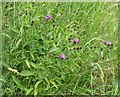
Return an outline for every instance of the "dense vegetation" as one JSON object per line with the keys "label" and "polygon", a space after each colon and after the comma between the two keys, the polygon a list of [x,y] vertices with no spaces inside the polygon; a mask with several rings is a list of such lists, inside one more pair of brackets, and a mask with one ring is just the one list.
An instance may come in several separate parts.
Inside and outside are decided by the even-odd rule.
{"label": "dense vegetation", "polygon": [[79,3],[75,2],[67,3],[60,3],[56,2],[52,3],[43,2],[29,3],[7,3],[3,2],[2,5],[2,18],[3,22],[2,25],[2,45],[3,60],[2,64],[3,68],[1,79],[2,85],[2,95],[22,95],[20,94],[29,95],[45,95],[49,94],[54,95],[87,95],[85,94],[98,95],[102,94],[105,95],[117,95],[118,91],[117,68],[117,44],[118,40],[117,35],[118,28],[117,17],[117,3]]}

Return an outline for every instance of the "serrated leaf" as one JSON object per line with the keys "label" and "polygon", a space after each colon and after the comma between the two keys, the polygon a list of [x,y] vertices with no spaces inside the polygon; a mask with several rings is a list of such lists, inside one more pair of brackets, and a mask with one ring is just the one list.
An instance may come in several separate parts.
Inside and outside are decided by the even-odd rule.
{"label": "serrated leaf", "polygon": [[34,75],[33,72],[32,72],[28,70],[24,70],[19,74],[22,76],[29,76]]}

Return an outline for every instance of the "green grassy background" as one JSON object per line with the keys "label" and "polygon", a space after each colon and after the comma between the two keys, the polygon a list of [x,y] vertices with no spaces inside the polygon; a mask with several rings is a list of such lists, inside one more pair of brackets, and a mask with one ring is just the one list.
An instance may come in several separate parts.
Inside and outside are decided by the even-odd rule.
{"label": "green grassy background", "polygon": [[[7,3],[3,2],[2,5],[2,16],[3,20],[2,25],[2,39],[3,47],[2,45],[3,56],[3,60],[2,64],[3,68],[1,79],[2,85],[2,95],[6,94],[17,95],[23,94],[28,95],[34,94],[35,95],[45,95],[49,94],[54,95],[83,95],[87,94],[98,95],[102,94],[105,95],[117,95],[118,91],[117,78],[117,41],[118,43],[117,34],[118,25],[117,16],[117,4],[115,3],[81,3],[76,2],[66,3],[60,3],[56,2],[52,3],[39,3]],[[113,43],[112,47],[104,45],[104,41],[109,41]],[[60,59],[60,54],[62,53],[66,54],[67,59],[63,60]],[[44,20],[47,14],[51,14],[52,19],[48,21]],[[79,43],[74,45],[73,46],[73,41],[75,37],[79,38]],[[11,71],[7,69],[11,68],[18,71],[18,73]],[[33,25],[31,25],[31,21],[35,21]]]}

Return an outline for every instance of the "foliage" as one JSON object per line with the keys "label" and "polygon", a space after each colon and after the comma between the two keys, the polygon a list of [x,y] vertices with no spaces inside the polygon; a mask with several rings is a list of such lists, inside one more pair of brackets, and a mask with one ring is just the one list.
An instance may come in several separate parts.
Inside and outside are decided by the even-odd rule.
{"label": "foliage", "polygon": [[[110,95],[117,95],[118,91],[117,78],[117,30],[118,27],[117,22],[117,3],[81,3],[76,2],[67,3],[57,2],[51,3],[49,2],[21,3],[5,3],[5,1],[2,5],[2,9],[3,11],[2,16],[3,20],[2,27],[3,32],[2,35],[3,47],[2,45],[3,53],[3,68],[1,80],[2,84],[2,95],[6,94],[9,95],[22,95],[20,94],[29,95],[49,95],[47,94],[56,95],[76,95],[74,94],[81,95],[89,94],[93,95],[97,94]],[[110,46],[104,45],[104,41],[110,41],[113,45]],[[73,44],[74,38],[79,38],[79,44]],[[67,58],[63,60],[59,57],[63,52]],[[52,18],[50,20],[46,20],[45,17],[50,14]]]}

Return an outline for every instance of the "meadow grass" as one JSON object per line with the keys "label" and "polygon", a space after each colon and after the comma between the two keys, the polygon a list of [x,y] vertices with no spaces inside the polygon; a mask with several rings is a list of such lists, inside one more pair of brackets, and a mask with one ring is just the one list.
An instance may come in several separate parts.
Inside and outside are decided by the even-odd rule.
{"label": "meadow grass", "polygon": [[[117,64],[118,63],[117,56],[117,52],[118,32],[117,34],[118,24],[117,15],[118,9],[116,3],[90,3],[86,2],[82,3],[75,2],[63,3],[56,2],[52,3],[49,2],[21,3],[7,3],[3,2],[2,5],[2,42],[2,46],[3,60],[2,64],[3,68],[1,79],[2,85],[2,95],[22,95],[20,94],[27,95],[75,95],[85,95],[89,94],[94,95],[118,95],[118,88],[117,71],[118,69]],[[79,39],[78,45],[73,43],[74,37]],[[66,59],[61,59],[60,56],[63,52],[66,56]],[[105,45],[104,42],[108,41],[112,42],[112,45]],[[46,20],[45,18],[48,14],[52,17],[50,20]]]}

